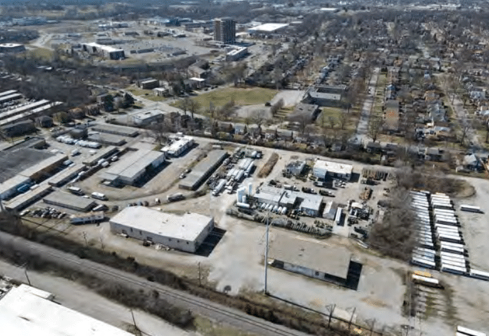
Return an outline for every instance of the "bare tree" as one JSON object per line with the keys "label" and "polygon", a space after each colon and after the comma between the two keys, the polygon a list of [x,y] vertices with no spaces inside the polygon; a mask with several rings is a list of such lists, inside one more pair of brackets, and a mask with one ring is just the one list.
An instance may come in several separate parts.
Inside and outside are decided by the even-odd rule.
{"label": "bare tree", "polygon": [[305,131],[307,126],[308,125],[312,122],[311,117],[305,113],[300,113],[298,114],[290,117],[290,120],[294,122],[298,123],[298,124],[300,131],[301,134],[304,134]]}
{"label": "bare tree", "polygon": [[193,99],[191,99],[189,104],[188,109],[191,114],[191,118],[194,119],[194,114],[199,110],[201,106],[199,102],[197,100]]}
{"label": "bare tree", "polygon": [[348,117],[347,112],[346,114],[344,110],[340,115],[338,119],[339,125],[341,130],[344,130],[348,121]]}
{"label": "bare tree", "polygon": [[186,115],[188,110],[190,110],[192,104],[192,100],[188,97],[185,97],[185,98],[179,101],[177,105],[179,108],[183,110],[184,115]]}
{"label": "bare tree", "polygon": [[154,123],[149,126],[149,130],[159,145],[163,145],[167,140],[168,139],[167,134],[171,128],[169,124],[169,120],[165,119],[159,122]]}
{"label": "bare tree", "polygon": [[251,121],[255,124],[257,125],[259,134],[263,133],[262,132],[262,127],[261,127],[265,121],[266,120],[265,115],[262,111],[254,111],[251,116]]}
{"label": "bare tree", "polygon": [[330,128],[333,129],[335,128],[336,124],[336,118],[332,117],[334,116],[329,116],[328,120]]}
{"label": "bare tree", "polygon": [[275,117],[278,112],[283,108],[284,104],[284,100],[282,99],[281,99],[275,103],[271,106],[270,111],[273,117]]}
{"label": "bare tree", "polygon": [[377,139],[382,129],[384,122],[382,117],[377,115],[372,115],[369,122],[367,134],[368,134],[372,139],[374,143]]}

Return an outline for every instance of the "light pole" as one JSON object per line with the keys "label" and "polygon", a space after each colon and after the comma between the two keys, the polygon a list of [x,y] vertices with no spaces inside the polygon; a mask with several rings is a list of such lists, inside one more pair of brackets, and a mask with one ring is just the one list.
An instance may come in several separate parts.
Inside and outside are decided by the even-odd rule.
{"label": "light pole", "polygon": [[268,260],[269,240],[269,227],[270,229],[269,220],[269,211],[267,211],[266,226],[266,238],[265,257],[265,264],[264,283],[264,291],[265,295],[268,295],[267,284],[267,278],[268,264]]}

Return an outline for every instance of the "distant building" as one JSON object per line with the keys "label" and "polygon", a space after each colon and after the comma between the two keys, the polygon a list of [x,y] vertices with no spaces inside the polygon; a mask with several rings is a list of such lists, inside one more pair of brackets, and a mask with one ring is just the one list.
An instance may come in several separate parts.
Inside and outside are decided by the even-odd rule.
{"label": "distant building", "polygon": [[318,105],[314,104],[298,103],[300,104],[297,104],[293,112],[289,117],[289,119],[293,119],[298,117],[301,116],[306,116],[311,120],[315,120],[321,111]]}
{"label": "distant building", "polygon": [[159,81],[156,79],[149,79],[139,82],[139,87],[142,89],[146,89],[148,90],[156,88],[159,86]]}
{"label": "distant building", "polygon": [[163,113],[160,111],[147,111],[145,112],[138,113],[136,114],[132,115],[134,124],[140,126],[145,126],[158,121],[162,120],[164,117]]}
{"label": "distant building", "polygon": [[230,18],[219,18],[214,20],[214,40],[219,41],[226,44],[230,44],[235,43],[236,33],[236,21]]}
{"label": "distant building", "polygon": [[125,54],[123,49],[111,47],[112,46],[103,45],[95,43],[86,43],[82,44],[82,50],[91,54],[97,54],[105,57],[112,60],[116,60],[123,59],[125,58]]}
{"label": "distant building", "polygon": [[1,44],[0,45],[0,53],[17,53],[24,52],[25,50],[25,46],[21,44],[11,43],[3,43]]}
{"label": "distant building", "polygon": [[246,56],[248,52],[248,48],[246,47],[242,47],[240,48],[234,49],[226,54],[226,61],[236,61]]}
{"label": "distant building", "polygon": [[248,29],[248,33],[251,35],[271,35],[283,33],[285,29],[289,26],[289,24],[279,23],[267,23]]}
{"label": "distant building", "polygon": [[315,87],[308,91],[307,96],[304,102],[311,104],[316,104],[322,107],[326,106],[333,107],[342,107],[344,103],[343,99],[347,89],[346,85],[329,86],[325,85],[320,85]]}

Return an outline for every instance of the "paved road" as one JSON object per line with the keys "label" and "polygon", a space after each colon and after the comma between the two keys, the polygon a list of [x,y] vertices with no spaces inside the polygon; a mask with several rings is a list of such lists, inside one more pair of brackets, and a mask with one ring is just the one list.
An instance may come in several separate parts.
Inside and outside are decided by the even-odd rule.
{"label": "paved road", "polygon": [[81,259],[75,256],[52,248],[1,232],[0,233],[0,244],[18,250],[23,251],[32,255],[40,255],[49,260],[59,263],[68,267],[72,267],[82,272],[104,278],[117,281],[133,287],[136,289],[155,290],[159,292],[160,296],[170,303],[199,315],[203,316],[212,320],[222,322],[236,328],[260,335],[269,336],[283,335],[302,336],[306,336],[306,334],[286,328],[246,314],[238,310],[204,299],[194,296],[188,293],[172,289],[125,272],[85,259]]}
{"label": "paved road", "polygon": [[376,84],[379,76],[380,68],[375,68],[374,70],[368,86],[368,94],[364,102],[361,113],[356,132],[356,143],[362,143],[366,140],[368,140],[368,128],[371,111],[373,107],[375,99],[376,88]]}
{"label": "paved road", "polygon": [[[457,116],[462,127],[467,127],[466,138],[468,140],[471,142],[471,146],[474,146],[478,148],[482,148],[477,134],[471,124],[471,121],[474,117],[469,115],[464,107],[462,100],[456,95],[450,94],[450,98],[449,101],[451,105],[453,110]],[[453,98],[453,103],[451,102]]]}

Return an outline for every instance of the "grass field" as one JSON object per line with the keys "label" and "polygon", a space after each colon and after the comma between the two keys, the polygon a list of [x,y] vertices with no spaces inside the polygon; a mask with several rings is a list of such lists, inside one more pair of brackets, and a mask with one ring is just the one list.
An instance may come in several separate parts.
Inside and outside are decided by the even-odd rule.
{"label": "grass field", "polygon": [[198,101],[203,108],[207,108],[211,102],[217,107],[222,106],[233,99],[237,105],[245,105],[264,104],[272,99],[278,91],[262,88],[241,89],[239,88],[225,88],[201,94],[191,99]]}
{"label": "grass field", "polygon": [[45,48],[37,48],[27,51],[27,52],[30,57],[38,58],[46,60],[50,60],[51,59],[53,55],[53,51]]}
{"label": "grass field", "polygon": [[140,88],[131,87],[126,90],[132,93],[132,94],[136,96],[140,96],[146,99],[154,101],[164,101],[165,99],[165,97],[157,96],[155,96],[152,90],[138,89]]}
{"label": "grass field", "polygon": [[[332,117],[336,120],[336,126],[334,127],[339,127],[340,122],[340,118],[343,113],[347,113],[341,108],[331,107],[322,107],[322,111],[317,120],[316,124],[319,125],[323,124],[326,128],[330,128],[329,118]],[[358,117],[353,112],[353,110],[351,110],[346,122],[345,126],[345,130],[356,130],[356,125],[358,121]],[[323,122],[322,118],[325,118]]]}

